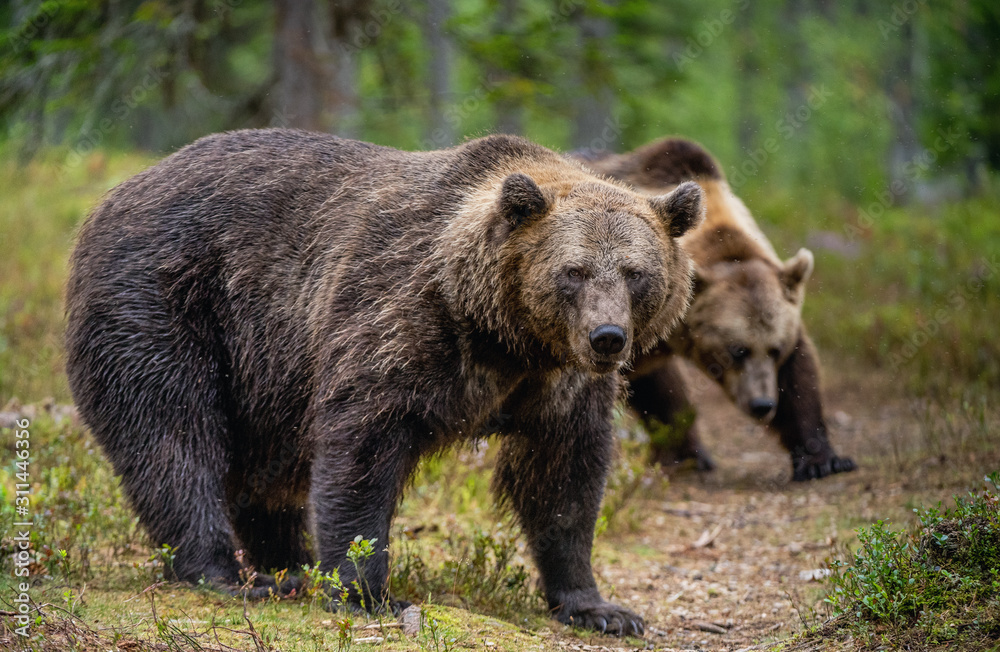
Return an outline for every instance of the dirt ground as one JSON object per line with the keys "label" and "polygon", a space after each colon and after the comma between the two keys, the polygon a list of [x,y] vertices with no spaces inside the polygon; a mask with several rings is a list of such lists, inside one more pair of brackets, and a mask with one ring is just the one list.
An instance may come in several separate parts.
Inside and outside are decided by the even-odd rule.
{"label": "dirt ground", "polygon": [[764,641],[782,640],[833,615],[823,602],[824,588],[818,580],[832,555],[845,555],[847,543],[856,543],[854,529],[883,518],[899,526],[914,523],[914,506],[935,504],[971,487],[988,469],[986,459],[951,460],[933,453],[922,408],[897,396],[891,377],[848,369],[825,378],[826,415],[833,444],[839,453],[854,457],[860,470],[808,483],[790,483],[790,460],[775,438],[738,412],[712,382],[694,377],[694,397],[701,418],[703,438],[719,467],[711,474],[673,473],[665,500],[642,500],[640,520],[631,531],[598,543],[595,564],[605,592],[647,617],[647,640],[657,649],[740,650]]}

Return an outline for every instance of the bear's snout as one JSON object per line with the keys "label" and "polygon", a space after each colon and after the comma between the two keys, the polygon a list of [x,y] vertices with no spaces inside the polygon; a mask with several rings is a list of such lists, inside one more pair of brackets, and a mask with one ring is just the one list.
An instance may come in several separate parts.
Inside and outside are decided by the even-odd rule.
{"label": "bear's snout", "polygon": [[770,415],[776,406],[776,402],[772,399],[768,397],[759,397],[751,399],[749,403],[749,411],[756,419],[764,419]]}
{"label": "bear's snout", "polygon": [[590,332],[589,336],[591,347],[598,353],[604,355],[614,355],[620,353],[625,347],[627,336],[623,328],[613,324],[602,324]]}

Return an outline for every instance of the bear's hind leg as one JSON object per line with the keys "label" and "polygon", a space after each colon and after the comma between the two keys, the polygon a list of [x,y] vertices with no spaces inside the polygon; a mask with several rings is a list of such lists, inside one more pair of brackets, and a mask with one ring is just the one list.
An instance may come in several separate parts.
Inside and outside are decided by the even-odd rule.
{"label": "bear's hind leg", "polygon": [[[119,430],[112,443],[107,436],[98,435],[122,480],[123,487],[146,530],[157,544],[168,544],[175,549],[173,567],[176,578],[194,583],[203,578],[216,585],[234,584],[239,582],[239,567],[234,555],[233,535],[226,505],[220,469],[225,467],[226,454],[217,438],[224,429],[220,415],[197,409],[201,398],[190,394],[186,399],[169,401],[170,405],[148,405],[148,415],[129,423],[123,419],[112,427]],[[163,435],[153,442],[139,433],[158,430]]]}
{"label": "bear's hind leg", "polygon": [[223,408],[220,367],[210,352],[172,329],[166,316],[159,314],[156,306],[142,305],[105,312],[98,311],[99,302],[91,300],[87,311],[74,314],[69,323],[67,369],[73,393],[81,414],[121,478],[123,488],[146,531],[157,544],[167,544],[175,549],[173,567],[176,578],[194,583],[203,577],[216,584],[237,583],[239,578],[223,480],[228,464],[228,419]]}

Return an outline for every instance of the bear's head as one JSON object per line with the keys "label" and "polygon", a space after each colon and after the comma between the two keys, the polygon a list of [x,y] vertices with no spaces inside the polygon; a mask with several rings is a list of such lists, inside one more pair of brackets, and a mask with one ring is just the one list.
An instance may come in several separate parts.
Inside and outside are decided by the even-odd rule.
{"label": "bear's head", "polygon": [[531,176],[519,171],[504,178],[494,205],[496,221],[492,240],[498,247],[501,282],[514,308],[514,325],[539,343],[561,364],[596,373],[609,373],[623,368],[637,351],[648,349],[667,334],[683,314],[691,295],[690,260],[675,240],[699,222],[702,216],[702,190],[694,183],[683,184],[667,194],[648,197],[590,175],[553,176],[546,184],[544,175]]}
{"label": "bear's head", "polygon": [[742,261],[719,262],[706,268],[696,268],[694,294],[681,337],[690,357],[700,368],[717,381],[740,409],[765,423],[774,416],[778,399],[778,370],[794,350],[801,331],[801,310],[807,281],[813,269],[813,254],[802,248],[796,255],[779,265],[765,259],[756,258]]}

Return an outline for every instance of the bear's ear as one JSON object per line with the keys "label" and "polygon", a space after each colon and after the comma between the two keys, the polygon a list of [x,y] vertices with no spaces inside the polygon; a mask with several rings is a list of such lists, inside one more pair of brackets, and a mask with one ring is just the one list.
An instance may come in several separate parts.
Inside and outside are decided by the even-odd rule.
{"label": "bear's ear", "polygon": [[499,200],[499,209],[501,214],[513,229],[532,221],[547,213],[550,208],[550,202],[536,183],[528,176],[522,173],[515,173],[508,176],[503,182]]}
{"label": "bear's ear", "polygon": [[786,261],[781,272],[781,279],[785,287],[789,299],[796,303],[800,303],[804,296],[805,285],[814,269],[814,256],[810,250],[801,248],[796,255]]}
{"label": "bear's ear", "polygon": [[689,181],[680,185],[668,194],[654,197],[649,200],[654,212],[663,222],[670,236],[676,238],[681,236],[700,223],[704,215],[704,193],[697,183]]}
{"label": "bear's ear", "polygon": [[696,264],[692,264],[693,274],[692,276],[693,280],[692,289],[694,297],[696,296],[708,288],[711,283],[715,280],[712,275],[710,269],[701,267]]}

